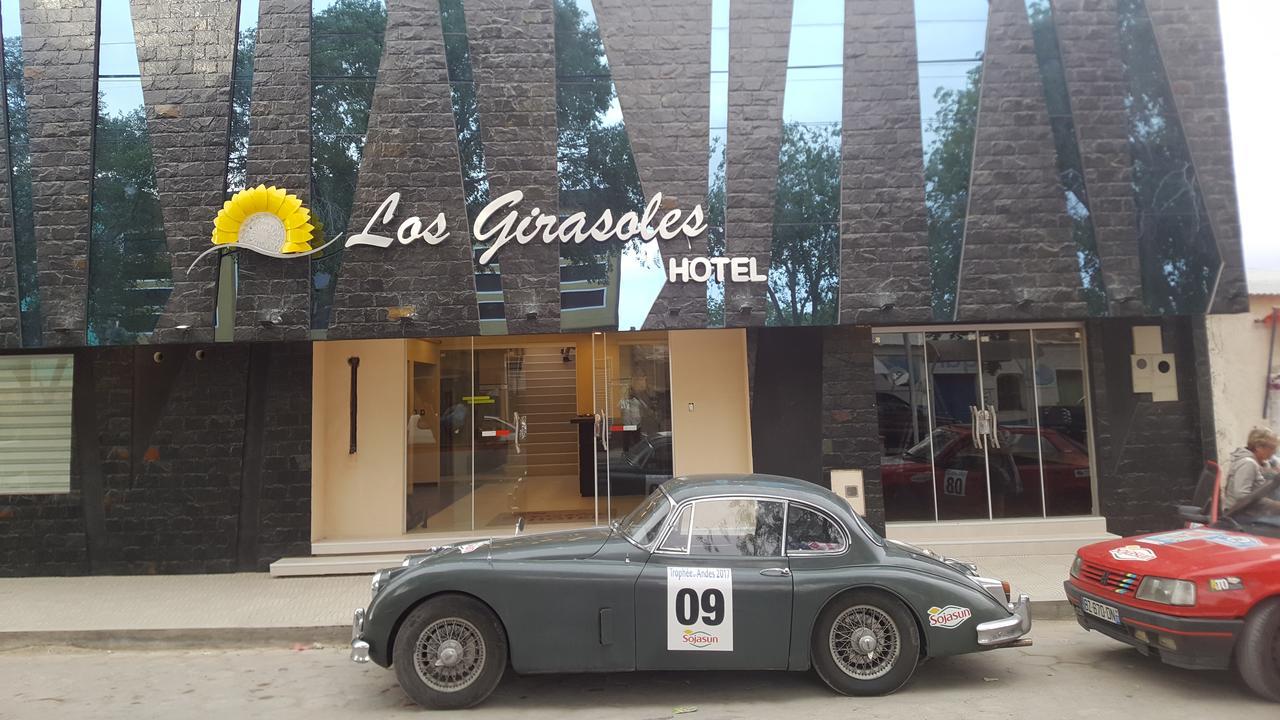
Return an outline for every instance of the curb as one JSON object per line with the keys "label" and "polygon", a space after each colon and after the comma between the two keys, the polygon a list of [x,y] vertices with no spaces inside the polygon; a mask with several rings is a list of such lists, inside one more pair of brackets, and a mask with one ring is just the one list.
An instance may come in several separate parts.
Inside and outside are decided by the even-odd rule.
{"label": "curb", "polygon": [[232,649],[321,644],[328,647],[346,647],[351,637],[351,626],[321,626],[317,627],[220,628],[57,631],[34,631],[0,632],[0,652],[31,648],[58,647],[103,650]]}
{"label": "curb", "polygon": [[[24,649],[54,647],[102,650],[241,649],[320,644],[329,647],[345,648],[350,643],[350,626],[317,626],[313,627],[221,628],[58,631],[32,631],[0,632],[0,652]],[[1032,601],[1032,617],[1034,621],[1052,621],[1075,620],[1075,611],[1068,600]]]}

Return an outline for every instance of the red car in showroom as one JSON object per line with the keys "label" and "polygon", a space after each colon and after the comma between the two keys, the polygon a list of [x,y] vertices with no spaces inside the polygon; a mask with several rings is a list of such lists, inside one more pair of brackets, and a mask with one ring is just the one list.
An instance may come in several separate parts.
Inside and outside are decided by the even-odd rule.
{"label": "red car in showroom", "polygon": [[[1280,702],[1280,513],[1250,501],[1257,509],[1239,505],[1220,519],[1214,509],[1205,517],[1196,517],[1194,507],[1181,509],[1184,520],[1208,520],[1206,525],[1097,543],[1079,549],[1064,587],[1080,624],[1087,630],[1098,631],[1174,666],[1195,669],[1236,669],[1251,689],[1272,701]],[[1256,499],[1257,492],[1242,503]]]}

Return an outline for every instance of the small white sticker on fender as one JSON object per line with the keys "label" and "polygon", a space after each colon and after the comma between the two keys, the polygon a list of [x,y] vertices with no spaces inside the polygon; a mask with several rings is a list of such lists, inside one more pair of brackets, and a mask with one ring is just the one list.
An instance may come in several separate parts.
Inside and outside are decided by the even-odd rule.
{"label": "small white sticker on fender", "polygon": [[708,568],[668,567],[667,572],[667,649],[675,651],[733,651],[733,610],[732,571],[728,568]]}

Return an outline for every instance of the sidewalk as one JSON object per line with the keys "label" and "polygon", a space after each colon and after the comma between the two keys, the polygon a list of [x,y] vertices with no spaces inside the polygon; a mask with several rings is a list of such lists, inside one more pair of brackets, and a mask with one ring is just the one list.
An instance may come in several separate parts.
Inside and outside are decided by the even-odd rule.
{"label": "sidewalk", "polygon": [[[274,578],[265,573],[198,575],[0,578],[0,647],[41,642],[71,642],[116,639],[196,639],[203,637],[250,640],[256,637],[338,638],[347,629],[354,609],[368,604],[370,576]],[[1062,583],[1072,558],[1068,554],[974,558],[982,575],[1011,581],[1013,591],[1031,594],[1037,617],[1063,617],[1066,610]],[[266,629],[289,632],[283,634],[246,632]]]}

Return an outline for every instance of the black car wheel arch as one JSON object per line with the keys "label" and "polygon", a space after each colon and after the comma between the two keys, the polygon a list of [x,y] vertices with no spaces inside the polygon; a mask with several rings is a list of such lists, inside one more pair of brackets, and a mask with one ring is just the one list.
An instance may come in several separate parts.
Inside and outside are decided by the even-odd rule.
{"label": "black car wheel arch", "polygon": [[497,611],[487,602],[473,594],[455,591],[442,591],[422,598],[406,607],[396,620],[387,637],[385,655],[388,660],[387,667],[391,667],[394,656],[396,640],[405,621],[415,610],[434,599],[449,596],[469,599],[485,607],[497,620],[502,629],[504,637],[509,638],[505,622]]}
{"label": "black car wheel arch", "polygon": [[[810,657],[815,670],[822,680],[835,691],[845,695],[886,695],[898,690],[910,680],[919,664],[924,650],[924,636],[914,610],[896,594],[878,587],[864,587],[850,589],[840,593],[830,600],[818,614],[810,638]],[[829,643],[833,624],[846,613],[857,608],[869,608],[891,619],[898,636],[896,640],[900,655],[888,669],[871,679],[859,679],[848,673],[833,656]]]}

